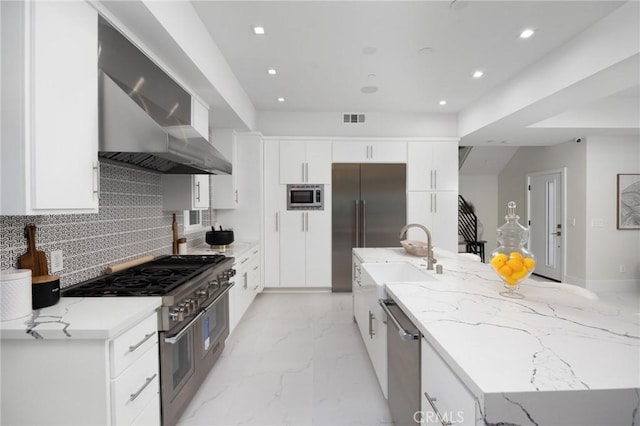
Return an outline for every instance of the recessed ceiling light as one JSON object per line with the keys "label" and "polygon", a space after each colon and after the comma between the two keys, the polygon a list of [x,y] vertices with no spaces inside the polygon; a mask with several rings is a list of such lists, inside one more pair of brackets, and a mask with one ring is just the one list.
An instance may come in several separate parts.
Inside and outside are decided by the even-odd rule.
{"label": "recessed ceiling light", "polygon": [[419,50],[418,49],[418,54],[423,55],[428,55],[432,53],[433,53],[433,48],[429,47],[424,47]]}
{"label": "recessed ceiling light", "polygon": [[439,102],[440,103],[438,104],[442,106],[447,104],[447,101],[445,100],[440,100]]}
{"label": "recessed ceiling light", "polygon": [[254,34],[257,35],[263,35],[265,34],[265,30],[264,27],[260,26],[254,26],[253,29]]}
{"label": "recessed ceiling light", "polygon": [[362,49],[362,53],[366,55],[372,55],[376,53],[377,52],[377,48],[373,46],[369,46]]}
{"label": "recessed ceiling light", "polygon": [[279,97],[278,96],[277,101],[282,103],[283,101],[284,103],[285,99],[284,97]]}
{"label": "recessed ceiling light", "polygon": [[484,74],[484,72],[480,70],[476,70],[473,74],[473,78],[479,78],[483,76]]}
{"label": "recessed ceiling light", "polygon": [[519,37],[525,39],[531,37],[534,33],[535,31],[532,29],[526,29],[522,31]]}
{"label": "recessed ceiling light", "polygon": [[366,94],[370,94],[374,93],[378,91],[378,87],[376,86],[365,86],[361,88],[361,92],[365,93]]}
{"label": "recessed ceiling light", "polygon": [[276,75],[277,73],[275,69],[271,68],[267,70],[267,73],[270,75]]}

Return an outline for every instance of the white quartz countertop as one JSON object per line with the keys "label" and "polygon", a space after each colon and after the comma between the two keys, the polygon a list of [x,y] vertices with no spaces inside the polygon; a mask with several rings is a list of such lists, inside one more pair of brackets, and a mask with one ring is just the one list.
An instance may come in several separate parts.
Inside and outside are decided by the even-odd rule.
{"label": "white quartz countertop", "polygon": [[113,339],[154,312],[160,307],[161,297],[91,297],[87,298],[63,296],[57,304],[46,308],[35,310],[29,316],[9,321],[0,321],[0,335],[2,339]]}
{"label": "white quartz countertop", "polygon": [[238,260],[252,249],[258,248],[260,244],[256,241],[235,241],[224,249],[214,248],[208,245],[203,245],[198,247],[188,248],[188,254],[207,255],[221,254],[229,257],[233,257]]}
{"label": "white quartz countertop", "polygon": [[499,294],[503,289],[502,283],[488,264],[472,261],[456,254],[436,249],[435,256],[445,269],[441,276],[426,270],[426,259],[407,255],[402,248],[354,249],[354,254],[364,262],[389,262],[408,261],[425,270],[434,280],[416,283],[386,282],[386,291],[398,304],[459,377],[474,394],[575,390],[640,389],[640,315],[635,312],[622,311],[617,307],[586,298],[574,292],[575,286],[526,280],[519,288],[525,299],[510,299]]}

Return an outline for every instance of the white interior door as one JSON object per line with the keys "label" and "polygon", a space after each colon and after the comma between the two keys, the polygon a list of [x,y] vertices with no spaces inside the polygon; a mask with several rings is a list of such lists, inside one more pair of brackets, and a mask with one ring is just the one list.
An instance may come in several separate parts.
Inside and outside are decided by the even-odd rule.
{"label": "white interior door", "polygon": [[564,232],[563,213],[564,200],[562,174],[560,171],[541,174],[532,174],[527,176],[529,188],[528,195],[530,238],[529,248],[536,257],[536,266],[534,274],[558,281],[562,281]]}

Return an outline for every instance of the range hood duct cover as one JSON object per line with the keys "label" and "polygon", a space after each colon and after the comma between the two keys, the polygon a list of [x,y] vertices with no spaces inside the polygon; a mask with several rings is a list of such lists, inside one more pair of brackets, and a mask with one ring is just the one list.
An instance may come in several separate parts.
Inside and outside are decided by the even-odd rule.
{"label": "range hood duct cover", "polygon": [[205,138],[191,126],[192,112],[192,97],[104,18],[100,18],[98,32],[100,45],[99,54],[100,81],[99,156],[113,161],[124,162],[166,174],[232,174],[231,163]]}

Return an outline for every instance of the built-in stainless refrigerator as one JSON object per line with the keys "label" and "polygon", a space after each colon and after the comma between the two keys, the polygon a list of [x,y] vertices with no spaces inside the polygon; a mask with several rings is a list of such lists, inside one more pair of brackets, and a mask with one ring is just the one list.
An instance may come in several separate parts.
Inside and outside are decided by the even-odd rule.
{"label": "built-in stainless refrigerator", "polygon": [[351,292],[351,271],[352,247],[392,247],[399,246],[399,232],[406,223],[406,164],[380,164],[334,163],[332,167],[332,292]]}

